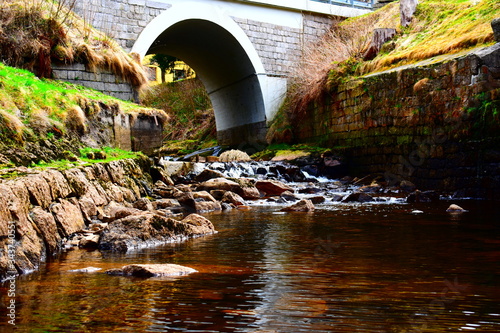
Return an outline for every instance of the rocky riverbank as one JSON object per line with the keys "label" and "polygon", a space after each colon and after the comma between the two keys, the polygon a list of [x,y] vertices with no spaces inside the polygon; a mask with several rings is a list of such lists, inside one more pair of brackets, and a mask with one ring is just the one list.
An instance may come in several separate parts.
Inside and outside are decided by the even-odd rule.
{"label": "rocky riverbank", "polygon": [[[306,212],[314,210],[316,205],[340,203],[391,202],[405,199],[408,193],[417,190],[413,184],[403,181],[396,185],[385,183],[382,176],[373,175],[360,179],[347,177],[337,180],[314,177],[309,172],[317,170],[310,165],[297,166],[283,162],[215,162],[207,163],[159,161],[155,166],[148,157],[93,164],[64,170],[51,169],[39,170],[22,167],[3,172],[3,179],[0,183],[0,249],[0,278],[4,279],[14,275],[28,273],[38,269],[43,262],[75,247],[104,251],[123,252],[209,234],[216,232],[212,223],[200,214],[231,209],[248,210],[253,205],[278,205],[281,210],[287,212]],[[436,200],[439,196],[434,193],[416,192],[408,196],[407,201],[423,201]]]}

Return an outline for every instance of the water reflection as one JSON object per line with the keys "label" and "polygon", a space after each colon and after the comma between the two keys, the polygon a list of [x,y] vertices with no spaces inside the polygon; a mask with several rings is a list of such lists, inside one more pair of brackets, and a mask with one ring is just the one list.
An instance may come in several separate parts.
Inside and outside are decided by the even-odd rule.
{"label": "water reflection", "polygon": [[[499,213],[488,202],[466,202],[469,213],[456,217],[445,213],[447,202],[436,205],[405,205],[399,204],[345,205],[320,209],[312,213],[277,214],[275,207],[255,207],[247,212],[229,212],[209,215],[220,233],[176,244],[120,255],[95,252],[73,251],[48,264],[41,272],[20,278],[18,285],[18,332],[93,332],[98,331],[143,332],[454,332],[461,331],[500,332],[500,269],[498,263],[500,258]],[[137,262],[142,263],[174,263],[194,267],[199,273],[174,279],[168,278],[138,279],[104,275],[103,270]],[[69,272],[87,266],[100,267],[102,271],[91,273]],[[423,214],[410,214],[415,209],[423,210]],[[6,301],[3,284],[2,303]],[[0,313],[5,318],[3,306]]]}

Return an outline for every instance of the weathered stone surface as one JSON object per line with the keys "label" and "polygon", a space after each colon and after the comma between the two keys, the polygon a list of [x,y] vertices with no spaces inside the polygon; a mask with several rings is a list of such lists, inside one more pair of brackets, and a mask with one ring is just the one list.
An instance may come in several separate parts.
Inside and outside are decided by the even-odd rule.
{"label": "weathered stone surface", "polygon": [[219,190],[232,191],[236,192],[238,188],[240,188],[239,184],[231,180],[224,178],[214,178],[202,183],[198,186],[198,190],[206,190],[204,191]]}
{"label": "weathered stone surface", "polygon": [[365,61],[374,59],[377,55],[381,49],[382,45],[393,38],[396,34],[396,30],[391,28],[376,28],[374,32],[372,39],[368,48],[364,53],[363,58]]}
{"label": "weathered stone surface", "polygon": [[252,200],[259,199],[261,195],[259,190],[254,186],[241,186],[241,188],[237,190],[239,195],[241,195],[242,198],[248,200]]}
{"label": "weathered stone surface", "polygon": [[500,18],[494,18],[496,19],[492,20],[491,24],[494,35],[495,41],[499,43],[500,43]]}
{"label": "weathered stone surface", "polygon": [[287,185],[279,181],[273,180],[260,180],[255,183],[255,187],[260,191],[265,193],[267,196],[280,195],[284,192],[287,191],[294,192],[294,189]]}
{"label": "weathered stone surface", "polygon": [[221,172],[213,170],[208,169],[204,169],[202,172],[195,176],[195,181],[200,182],[204,182],[211,179],[218,178],[224,178],[224,176]]}
{"label": "weathered stone surface", "polygon": [[189,267],[173,264],[133,264],[125,266],[120,269],[115,269],[107,270],[106,273],[110,275],[118,275],[140,277],[149,277],[172,276],[177,276],[186,275],[191,273],[198,272],[196,270]]}
{"label": "weathered stone surface", "polygon": [[310,197],[307,199],[311,200],[312,203],[316,205],[316,204],[320,204],[325,202],[326,201],[325,197],[321,196],[313,196],[315,197]]}
{"label": "weathered stone surface", "polygon": [[357,192],[349,194],[346,198],[345,198],[341,201],[346,202],[366,202],[373,201],[373,197],[371,195],[364,193],[360,192]]}
{"label": "weathered stone surface", "polygon": [[232,204],[236,206],[246,205],[246,203],[244,199],[239,195],[233,192],[229,191],[226,191],[221,200],[223,202]]}
{"label": "weathered stone surface", "polygon": [[199,213],[205,213],[214,211],[218,211],[222,209],[220,203],[216,201],[195,201],[194,206],[194,212]]}
{"label": "weathered stone surface", "polygon": [[41,174],[47,182],[48,186],[49,186],[52,198],[66,198],[72,191],[69,186],[68,182],[64,176],[60,171],[50,169],[45,171]]}
{"label": "weathered stone surface", "polygon": [[281,193],[280,197],[286,200],[287,201],[295,201],[299,200],[299,197],[298,197],[293,193],[289,191],[284,191],[286,192]]}
{"label": "weathered stone surface", "polygon": [[285,207],[281,209],[281,211],[290,212],[310,212],[315,210],[315,207],[311,200],[305,199],[303,199],[298,202],[290,206]]}
{"label": "weathered stone surface", "polygon": [[190,225],[191,226],[192,226],[191,230],[192,234],[197,235],[207,234],[212,233],[216,230],[215,229],[211,221],[204,217],[200,215],[196,214],[191,214],[187,216],[180,222]]}
{"label": "weathered stone surface", "polygon": [[194,199],[202,199],[205,201],[210,201],[215,202],[217,201],[211,194],[206,191],[199,191],[197,192],[193,192],[192,194]]}
{"label": "weathered stone surface", "polygon": [[63,199],[59,199],[57,203],[55,203],[50,206],[50,210],[54,215],[56,222],[60,225],[62,234],[61,236],[67,237],[73,233],[78,231],[84,228],[85,224],[83,216],[79,207],[67,200]]}
{"label": "weathered stone surface", "polygon": [[50,205],[52,201],[51,190],[47,182],[44,177],[40,173],[35,175],[30,175],[22,180],[28,191],[30,196],[30,200],[33,205],[40,206],[45,209]]}
{"label": "weathered stone surface", "polygon": [[425,191],[415,190],[415,191],[411,193],[407,196],[406,201],[410,203],[429,202],[435,202],[439,200],[439,195],[437,192],[433,191]]}
{"label": "weathered stone surface", "polygon": [[160,200],[156,200],[152,202],[153,208],[156,209],[162,209],[174,207],[179,207],[181,206],[177,199],[161,199]]}
{"label": "weathered stone surface", "polygon": [[144,211],[153,211],[154,209],[154,208],[151,202],[148,198],[141,198],[139,199],[133,203],[133,208],[135,208]]}
{"label": "weathered stone surface", "polygon": [[[144,213],[142,214],[129,216],[109,223],[108,228],[101,235],[99,247],[102,250],[107,250],[121,252],[127,252],[128,250],[137,249],[183,239],[192,236],[214,231],[205,225],[194,225],[194,217],[180,221],[150,213]],[[201,221],[196,223],[202,224]]]}
{"label": "weathered stone surface", "polygon": [[41,237],[45,243],[47,251],[50,255],[56,254],[60,247],[61,241],[61,237],[58,232],[57,225],[53,215],[40,207],[36,206],[31,210],[30,215],[31,219],[35,224],[39,231]]}
{"label": "weathered stone surface", "polygon": [[411,22],[417,6],[418,4],[418,0],[401,0],[400,3],[400,8],[401,24],[403,27],[407,27]]}

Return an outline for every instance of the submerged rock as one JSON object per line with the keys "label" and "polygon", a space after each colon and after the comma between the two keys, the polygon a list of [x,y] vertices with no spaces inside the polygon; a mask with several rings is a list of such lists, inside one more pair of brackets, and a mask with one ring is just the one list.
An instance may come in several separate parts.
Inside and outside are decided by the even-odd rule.
{"label": "submerged rock", "polygon": [[107,274],[112,275],[132,276],[137,277],[148,277],[171,276],[179,276],[186,275],[191,273],[198,272],[194,269],[189,267],[173,264],[133,264],[125,266],[120,269],[111,269],[106,271]]}
{"label": "submerged rock", "polygon": [[345,198],[341,201],[344,202],[366,202],[373,201],[373,197],[371,195],[364,193],[359,192],[355,192],[350,194]]}

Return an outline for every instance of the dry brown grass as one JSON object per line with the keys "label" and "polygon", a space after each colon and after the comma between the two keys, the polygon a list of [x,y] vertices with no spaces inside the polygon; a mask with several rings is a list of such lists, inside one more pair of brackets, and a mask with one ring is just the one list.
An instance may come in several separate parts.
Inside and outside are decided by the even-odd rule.
{"label": "dry brown grass", "polygon": [[26,128],[25,126],[17,116],[8,112],[8,111],[0,109],[0,133],[6,133],[8,136],[10,138],[16,142],[23,142],[23,137],[24,131]]}
{"label": "dry brown grass", "polygon": [[88,69],[92,71],[108,70],[136,87],[140,87],[147,83],[147,76],[144,69],[136,57],[125,53],[115,41],[101,32],[94,29],[83,19],[74,14],[71,10],[77,0],[62,0],[54,2],[50,0],[3,0],[0,6],[0,61],[10,66],[24,68],[34,72],[40,77],[51,77],[52,71],[51,62],[70,64],[74,62],[80,62],[86,64]]}
{"label": "dry brown grass", "polygon": [[[330,32],[324,35],[318,43],[306,46],[303,52],[303,58],[292,73],[286,108],[292,121],[299,121],[306,116],[308,106],[314,101],[322,101],[321,95],[332,92],[331,87],[354,76],[363,75],[430,58],[439,55],[457,52],[480,45],[485,45],[493,41],[493,35],[490,24],[492,19],[500,16],[500,2],[496,0],[469,1],[465,0],[421,0],[412,23],[406,29],[400,26],[399,2],[391,3],[372,13],[362,16],[335,23]],[[391,49],[381,53],[371,61],[363,61],[362,56],[369,44],[375,28],[395,28],[397,32]]]}

